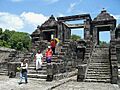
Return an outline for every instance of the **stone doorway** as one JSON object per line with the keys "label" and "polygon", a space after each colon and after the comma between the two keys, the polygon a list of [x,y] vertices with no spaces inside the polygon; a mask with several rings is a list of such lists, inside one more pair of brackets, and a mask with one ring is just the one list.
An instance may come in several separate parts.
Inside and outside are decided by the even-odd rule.
{"label": "stone doorway", "polygon": [[53,37],[54,39],[55,32],[53,31],[45,31],[47,32],[43,32],[43,40],[45,40],[50,41]]}
{"label": "stone doorway", "polygon": [[106,27],[99,27],[97,28],[98,32],[98,36],[97,34],[98,38],[98,39],[97,42],[98,40],[98,44],[99,46],[101,41],[104,42],[109,43],[111,39],[110,36],[110,27],[108,26]]}
{"label": "stone doorway", "polygon": [[76,35],[81,37],[81,39],[84,39],[84,29],[82,28],[78,28],[76,29],[71,29],[71,35]]}

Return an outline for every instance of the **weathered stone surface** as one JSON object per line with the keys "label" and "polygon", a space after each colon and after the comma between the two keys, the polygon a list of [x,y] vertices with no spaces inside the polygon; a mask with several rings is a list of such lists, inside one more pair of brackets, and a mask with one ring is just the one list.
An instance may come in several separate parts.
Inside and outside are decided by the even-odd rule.
{"label": "weathered stone surface", "polygon": [[84,65],[79,65],[78,67],[77,80],[78,81],[84,81],[85,77],[86,65],[87,64],[82,64]]}

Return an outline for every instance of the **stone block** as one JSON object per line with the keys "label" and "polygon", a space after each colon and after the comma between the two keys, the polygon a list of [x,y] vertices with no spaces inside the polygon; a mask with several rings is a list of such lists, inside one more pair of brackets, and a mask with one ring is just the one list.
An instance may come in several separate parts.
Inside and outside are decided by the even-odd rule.
{"label": "stone block", "polygon": [[53,75],[53,65],[52,64],[48,64],[47,67],[47,75]]}
{"label": "stone block", "polygon": [[8,74],[9,78],[14,78],[16,75],[18,65],[20,68],[20,63],[18,62],[9,62],[8,65]]}
{"label": "stone block", "polygon": [[79,65],[78,67],[77,80],[78,81],[83,81],[85,77],[86,65],[87,64],[82,64],[84,65]]}
{"label": "stone block", "polygon": [[53,79],[53,64],[47,64],[47,76],[46,81],[52,81]]}
{"label": "stone block", "polygon": [[116,66],[112,66],[112,72],[111,83],[113,84],[117,84],[118,80],[118,67]]}

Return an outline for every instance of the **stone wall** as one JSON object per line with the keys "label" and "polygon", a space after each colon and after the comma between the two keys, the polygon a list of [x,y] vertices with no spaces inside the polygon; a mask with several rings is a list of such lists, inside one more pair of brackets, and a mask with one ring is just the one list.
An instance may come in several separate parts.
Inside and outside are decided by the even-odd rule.
{"label": "stone wall", "polygon": [[14,49],[4,48],[5,47],[0,47],[0,63],[3,62],[7,61],[6,60],[9,56],[11,52],[16,51]]}

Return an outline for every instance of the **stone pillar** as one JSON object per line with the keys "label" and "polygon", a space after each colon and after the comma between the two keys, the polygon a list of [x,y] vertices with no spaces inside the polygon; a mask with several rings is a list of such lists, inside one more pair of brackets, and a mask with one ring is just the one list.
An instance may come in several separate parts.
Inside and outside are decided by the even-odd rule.
{"label": "stone pillar", "polygon": [[82,64],[84,65],[79,65],[78,67],[77,80],[79,82],[83,82],[85,78],[86,66],[86,64]]}
{"label": "stone pillar", "polygon": [[62,28],[62,22],[59,21],[58,24],[59,22],[58,27],[58,37],[62,42],[63,37],[62,36],[63,31],[62,30],[63,26]]}
{"label": "stone pillar", "polygon": [[118,63],[116,53],[116,45],[115,47],[116,43],[114,40],[111,40],[110,43],[110,55],[111,69],[111,83],[113,84],[117,84],[118,78],[118,64],[117,66]]}
{"label": "stone pillar", "polygon": [[118,66],[116,65],[112,65],[112,72],[111,83],[113,84],[117,84],[118,80]]}
{"label": "stone pillar", "polygon": [[84,21],[84,38],[85,40],[89,39],[90,35],[90,23],[89,19],[86,19],[86,21]]}
{"label": "stone pillar", "polygon": [[115,27],[113,26],[111,26],[110,29],[111,40],[114,40],[115,38]]}
{"label": "stone pillar", "polygon": [[47,76],[46,81],[52,81],[53,79],[53,65],[51,64],[47,64]]}
{"label": "stone pillar", "polygon": [[98,34],[97,27],[94,27],[93,30],[93,43],[97,43],[98,45]]}
{"label": "stone pillar", "polygon": [[14,78],[16,75],[17,67],[19,66],[20,68],[20,63],[16,62],[9,62],[8,65],[8,74],[9,78]]}

